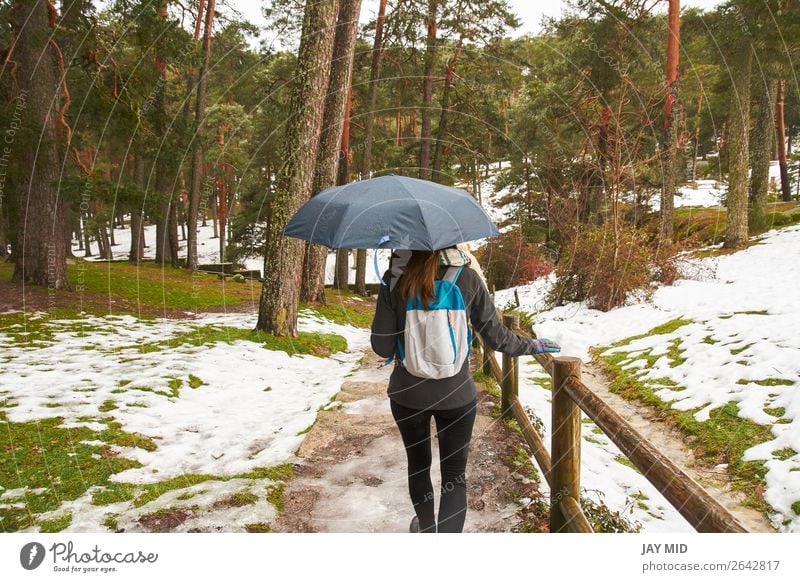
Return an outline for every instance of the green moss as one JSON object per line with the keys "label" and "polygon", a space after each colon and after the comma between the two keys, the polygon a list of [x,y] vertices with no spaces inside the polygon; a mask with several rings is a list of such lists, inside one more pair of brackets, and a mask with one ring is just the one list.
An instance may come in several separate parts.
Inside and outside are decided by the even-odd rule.
{"label": "green moss", "polygon": [[257,468],[247,472],[231,476],[222,476],[207,474],[183,474],[167,480],[150,484],[140,485],[112,482],[107,483],[104,489],[93,494],[92,503],[96,505],[103,505],[123,501],[132,501],[135,507],[140,507],[158,498],[169,491],[186,488],[207,481],[228,481],[232,479],[268,479],[274,481],[284,481],[290,479],[293,474],[293,467],[291,463],[268,467]]}
{"label": "green moss", "polygon": [[627,354],[614,353],[607,356],[602,355],[604,349],[592,350],[596,363],[613,378],[608,389],[630,400],[635,400],[664,413],[664,418],[675,424],[683,433],[694,437],[693,446],[695,457],[711,465],[727,463],[733,489],[744,492],[747,497],[746,503],[767,515],[771,510],[764,500],[762,494],[765,472],[764,461],[743,461],[744,451],[755,445],[772,440],[770,427],[755,423],[739,416],[737,403],[731,402],[711,411],[707,421],[698,421],[693,417],[697,410],[681,411],[671,408],[670,404],[656,396],[656,385],[649,381],[645,382],[621,367],[620,363],[626,360]]}
{"label": "green moss", "polygon": [[80,261],[75,265],[68,266],[68,276],[76,287],[76,292],[101,294],[107,297],[115,296],[128,301],[132,304],[157,308],[196,310],[219,306],[233,306],[245,301],[244,293],[223,284],[217,276],[160,266],[150,263],[143,263],[138,266],[122,262],[107,263],[84,261]]}
{"label": "green moss", "polygon": [[113,351],[133,349],[146,353],[175,348],[185,345],[194,346],[209,346],[218,342],[230,344],[237,341],[250,341],[261,344],[265,349],[272,350],[284,351],[291,355],[298,355],[307,354],[321,357],[325,357],[337,352],[341,352],[347,350],[347,343],[345,338],[336,334],[301,332],[297,338],[275,336],[260,331],[226,326],[207,325],[201,327],[197,327],[169,339],[147,344],[139,344],[117,348]]}
{"label": "green moss", "polygon": [[296,436],[300,436],[304,434],[306,434],[311,431],[315,424],[316,423],[312,423],[305,428],[301,430],[296,433]]}
{"label": "green moss", "polygon": [[190,388],[195,389],[199,387],[208,384],[202,380],[198,377],[192,374],[188,375],[189,384]]}
{"label": "green moss", "polygon": [[767,379],[753,380],[749,380],[741,379],[737,381],[737,384],[745,385],[753,383],[763,386],[790,386],[794,385],[794,381],[786,379],[778,378],[765,378]]}
{"label": "green moss", "polygon": [[258,496],[250,491],[245,491],[234,493],[231,497],[231,505],[238,507],[255,504],[258,500]]}
{"label": "green moss", "polygon": [[[84,427],[62,428],[64,418],[56,417],[26,422],[12,422],[5,419],[0,435],[0,485],[7,489],[25,487],[29,490],[44,489],[38,493],[28,493],[20,500],[24,506],[0,508],[0,530],[10,532],[31,527],[37,514],[55,510],[65,501],[75,500],[93,486],[107,484],[112,475],[128,469],[140,467],[141,463],[116,454],[109,445],[137,446],[147,449],[156,447],[149,439],[125,432],[109,419],[103,419],[109,428],[100,432]],[[91,445],[81,441],[104,441],[105,445]]]}
{"label": "green moss", "polygon": [[773,457],[782,460],[787,460],[797,455],[796,451],[790,448],[784,448],[779,450],[773,451]]}
{"label": "green moss", "polygon": [[685,351],[680,350],[680,339],[676,338],[676,339],[670,342],[666,355],[670,361],[669,366],[674,368],[683,364],[687,360],[682,355]]}
{"label": "green moss", "polygon": [[705,343],[711,345],[718,343],[719,343],[719,341],[715,339],[710,335],[703,337],[703,343]]}
{"label": "green moss", "polygon": [[245,473],[238,475],[239,478],[262,479],[269,479],[275,481],[287,481],[293,476],[294,468],[292,463],[286,463],[269,467],[257,468]]}
{"label": "green moss", "polygon": [[764,411],[767,414],[779,418],[784,416],[786,411],[784,407],[778,407],[774,408],[765,408]]}
{"label": "green moss", "polygon": [[338,324],[353,326],[366,329],[370,328],[374,316],[375,306],[374,301],[366,300],[362,297],[353,294],[347,291],[325,288],[326,304],[312,303],[301,303],[299,307],[301,313],[322,317]]}
{"label": "green moss", "polygon": [[731,318],[736,315],[769,315],[768,311],[764,310],[757,311],[738,311],[734,312],[724,315],[719,315],[719,319],[727,320]]}
{"label": "green moss", "polygon": [[271,527],[269,523],[263,522],[258,522],[244,525],[246,531],[249,533],[268,533],[271,531]]}
{"label": "green moss", "polygon": [[654,328],[646,333],[624,339],[614,343],[609,347],[619,347],[628,345],[634,341],[656,335],[664,335],[672,333],[681,327],[693,323],[693,321],[681,318],[676,318]]}
{"label": "green moss", "polygon": [[109,333],[107,328],[88,323],[87,314],[76,309],[62,308],[54,308],[47,311],[0,313],[0,327],[3,331],[3,338],[0,342],[0,346],[22,346],[31,348],[45,347],[54,343],[56,334],[68,332],[86,336],[89,332],[104,333]]}
{"label": "green moss", "polygon": [[792,503],[791,508],[792,510],[795,514],[796,515],[800,516],[800,500],[799,500]]}
{"label": "green moss", "polygon": [[100,412],[107,412],[118,409],[116,405],[114,400],[105,400],[98,408]]}
{"label": "green moss", "polygon": [[632,469],[641,474],[641,471],[634,465],[632,461],[623,455],[617,455],[614,459],[615,461]]}
{"label": "green moss", "polygon": [[43,520],[38,523],[40,533],[57,533],[67,528],[72,522],[73,517],[72,513],[66,513],[62,515],[48,520]]}
{"label": "green moss", "polygon": [[738,348],[730,350],[731,354],[733,355],[737,355],[743,352],[749,348],[754,345],[754,343],[750,343]]}
{"label": "green moss", "polygon": [[283,496],[285,488],[285,483],[281,482],[272,484],[267,487],[267,492],[266,497],[268,502],[272,504],[280,513],[284,508],[284,500]]}
{"label": "green moss", "polygon": [[[530,379],[533,383],[543,389],[548,391],[552,391],[552,380],[548,375],[547,377],[541,376],[530,377]],[[534,362],[538,365],[538,362]]]}
{"label": "green moss", "polygon": [[107,528],[113,531],[117,531],[119,528],[118,515],[114,513],[107,513],[101,524]]}

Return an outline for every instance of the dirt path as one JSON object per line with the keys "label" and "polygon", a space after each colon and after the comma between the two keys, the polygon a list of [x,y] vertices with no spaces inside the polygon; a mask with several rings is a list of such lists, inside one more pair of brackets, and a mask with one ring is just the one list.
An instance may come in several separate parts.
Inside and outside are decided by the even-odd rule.
{"label": "dirt path", "polygon": [[[298,451],[299,460],[295,466],[295,475],[284,492],[284,510],[273,525],[273,532],[407,532],[413,509],[408,495],[405,450],[390,411],[386,388],[390,368],[376,368],[382,360],[373,353],[367,353],[358,371],[344,384],[335,401],[342,404],[321,412]],[[521,436],[490,415],[496,401],[479,387],[478,410],[467,471],[469,505],[464,532],[490,532],[527,530],[540,531],[547,526],[543,517],[530,511],[531,500],[540,498],[537,484],[524,476],[528,470],[523,464],[514,469],[508,460],[524,442]],[[434,438],[432,476],[438,508],[439,473],[438,452]]]}
{"label": "dirt path", "polygon": [[607,379],[601,370],[590,363],[584,363],[582,369],[582,380],[589,388],[609,405],[660,451],[667,456],[735,516],[750,532],[777,532],[760,512],[742,505],[745,497],[742,493],[731,490],[730,483],[727,473],[724,469],[716,469],[698,461],[686,444],[686,436],[676,429],[658,419],[657,413],[648,407],[628,400],[609,391]]}

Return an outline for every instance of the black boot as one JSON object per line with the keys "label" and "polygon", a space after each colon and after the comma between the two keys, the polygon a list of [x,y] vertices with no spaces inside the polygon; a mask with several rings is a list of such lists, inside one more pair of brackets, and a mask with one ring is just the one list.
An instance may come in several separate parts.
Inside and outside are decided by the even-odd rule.
{"label": "black boot", "polygon": [[412,519],[410,523],[409,530],[410,533],[420,533],[419,520],[417,516],[415,515]]}

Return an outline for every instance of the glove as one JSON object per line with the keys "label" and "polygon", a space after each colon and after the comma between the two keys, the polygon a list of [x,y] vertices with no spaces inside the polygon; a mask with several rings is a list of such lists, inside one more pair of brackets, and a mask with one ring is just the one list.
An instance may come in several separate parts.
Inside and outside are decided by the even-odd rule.
{"label": "glove", "polygon": [[553,353],[558,352],[561,350],[560,346],[551,340],[543,338],[533,340],[534,349],[532,353],[534,354],[549,353]]}

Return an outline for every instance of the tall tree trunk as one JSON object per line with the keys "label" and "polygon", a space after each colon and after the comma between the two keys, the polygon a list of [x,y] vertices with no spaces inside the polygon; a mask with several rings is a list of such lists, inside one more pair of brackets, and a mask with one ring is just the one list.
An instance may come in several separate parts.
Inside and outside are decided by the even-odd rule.
{"label": "tall tree trunk", "polygon": [[775,127],[773,120],[774,105],[777,92],[777,81],[766,79],[757,80],[757,116],[753,130],[750,147],[750,162],[751,166],[749,231],[753,233],[762,232],[766,227],[765,213],[769,192],[769,171]]}
{"label": "tall tree trunk", "polygon": [[[161,216],[159,221],[163,232],[162,264],[167,261],[176,269],[179,265],[179,245],[177,233],[177,207],[180,203],[180,199],[173,190],[173,185],[171,161],[168,156],[163,156],[155,160],[156,166],[156,189],[162,198],[160,206]],[[160,72],[162,84],[156,96],[156,133],[165,141],[168,130],[167,125],[166,91],[167,81],[166,62],[160,47],[154,60]],[[160,16],[166,23],[168,17],[167,0],[161,0],[157,8]]]}
{"label": "tall tree trunk", "polygon": [[256,328],[279,336],[297,336],[297,317],[304,250],[304,243],[298,239],[282,236],[282,231],[289,219],[310,196],[318,150],[331,63],[339,0],[319,0],[306,3],[296,71],[293,80],[291,103],[282,148],[283,166],[278,174],[275,193],[271,202],[270,221],[265,240],[264,280],[259,305],[259,315]]}
{"label": "tall tree trunk", "polygon": [[[183,116],[188,121],[191,114],[191,95],[194,88],[195,72],[193,65],[190,64],[187,68],[186,75],[186,97],[183,104]],[[202,28],[202,24],[204,20],[204,8],[207,0],[197,0],[198,9],[193,36],[194,42],[194,50],[196,51]]]}
{"label": "tall tree trunk", "polygon": [[[375,35],[373,43],[368,102],[368,108],[365,121],[365,127],[362,175],[362,179],[368,179],[371,173],[374,119],[374,112],[376,107],[383,51],[383,37],[387,0],[380,0],[376,21]],[[367,253],[366,249],[358,249],[356,256],[355,294],[366,295],[366,271]]]}
{"label": "tall tree trunk", "polygon": [[92,256],[91,245],[91,241],[90,230],[88,227],[88,223],[90,218],[89,209],[83,212],[81,217],[83,225],[82,232],[83,230],[84,248],[84,257],[87,258]]}
{"label": "tall tree trunk", "polygon": [[376,107],[383,48],[383,32],[387,0],[380,0],[376,23],[375,34],[372,51],[368,100],[368,109],[366,113],[362,172],[362,179],[370,178],[371,170],[373,137],[374,119],[374,112]]}
{"label": "tall tree trunk", "polygon": [[8,234],[9,233],[7,216],[6,205],[0,204],[0,260],[5,260],[9,255],[8,244],[9,246]]}
{"label": "tall tree trunk", "polygon": [[[347,99],[345,115],[345,121],[341,139],[338,173],[338,185],[344,185],[350,182],[350,176],[351,154],[349,143],[350,143],[350,111],[352,86]],[[334,288],[341,290],[347,290],[349,283],[349,265],[350,249],[338,249],[336,256],[335,275]]]}
{"label": "tall tree trunk", "polygon": [[[137,264],[142,260],[144,248],[144,214],[141,207],[134,207],[131,211],[131,243],[129,251],[129,262]],[[144,157],[141,152],[136,154],[134,171],[136,184],[143,190],[146,188],[146,166]]]}
{"label": "tall tree trunk", "polygon": [[14,111],[19,117],[21,129],[17,134],[38,136],[38,146],[18,147],[17,159],[19,180],[15,182],[17,199],[16,258],[13,280],[22,281],[55,289],[69,289],[66,266],[66,243],[64,234],[65,206],[58,196],[57,184],[59,176],[60,162],[57,140],[56,120],[62,120],[58,111],[60,88],[60,76],[57,64],[55,40],[50,38],[48,3],[32,0],[17,0],[13,9],[6,13],[12,27],[14,40],[8,56],[16,61],[16,77],[18,89]]}
{"label": "tall tree trunk", "polygon": [[205,118],[205,106],[208,70],[210,65],[212,31],[215,9],[215,0],[207,0],[206,14],[203,44],[203,61],[197,86],[195,117],[195,133],[193,137],[190,192],[187,222],[188,237],[187,244],[187,256],[186,269],[195,270],[198,264],[197,231],[198,212],[200,205],[202,178],[201,172],[202,162],[202,147],[201,143]]}
{"label": "tall tree trunk", "polygon": [[435,180],[439,180],[439,174],[441,166],[442,152],[442,144],[446,134],[448,114],[451,112],[450,95],[452,83],[455,72],[456,63],[459,57],[463,43],[463,36],[460,36],[458,40],[453,54],[447,66],[444,89],[442,93],[440,119],[439,122],[433,156],[433,176]]}
{"label": "tall tree trunk", "polygon": [[171,201],[169,207],[169,217],[167,225],[167,233],[169,242],[170,262],[172,266],[176,268],[179,267],[179,258],[178,221],[178,206],[180,202],[177,197],[171,195]]}
{"label": "tall tree trunk", "polygon": [[666,72],[666,96],[664,130],[662,144],[662,159],[663,175],[660,210],[661,214],[661,223],[660,234],[661,240],[667,241],[672,240],[674,216],[674,193],[677,181],[678,143],[678,125],[677,121],[678,97],[678,81],[680,30],[680,0],[669,0],[668,19],[668,30]]}
{"label": "tall tree trunk", "polygon": [[[335,184],[339,167],[342,162],[341,145],[349,131],[344,132],[345,125],[349,127],[349,109],[352,79],[353,58],[354,54],[361,0],[340,0],[333,51],[333,62],[331,67],[324,109],[324,115],[313,181],[312,194],[316,194],[322,190]],[[324,292],[325,274],[328,252],[325,246],[308,243],[305,250],[304,261],[304,270],[300,296],[302,301],[325,302]]]}
{"label": "tall tree trunk", "polygon": [[433,70],[435,62],[436,52],[437,22],[437,9],[439,0],[428,0],[427,28],[423,88],[422,117],[421,142],[419,178],[424,179],[430,179],[431,128],[433,81]]}
{"label": "tall tree trunk", "polygon": [[733,88],[729,118],[728,160],[729,168],[727,200],[728,216],[724,247],[731,249],[743,248],[748,242],[748,194],[750,91],[752,60],[752,42],[749,36],[743,36],[739,43],[734,57]]}
{"label": "tall tree trunk", "polygon": [[[227,203],[225,172],[225,162],[221,162],[218,169],[217,188],[218,199],[217,204],[217,216],[219,243],[219,263],[224,262],[225,250],[226,217]],[[224,132],[221,128],[218,132],[217,140],[221,151],[225,151],[225,141]]]}
{"label": "tall tree trunk", "polygon": [[785,117],[784,113],[785,105],[786,80],[779,80],[777,89],[776,118],[777,149],[780,173],[782,198],[783,201],[791,201],[791,192],[790,181],[788,171],[785,123]]}
{"label": "tall tree trunk", "polygon": [[[63,33],[59,41],[64,64],[64,75],[68,74],[69,70],[74,64],[78,48],[81,43],[88,44],[92,43],[94,39],[87,39],[88,30],[87,21],[88,8],[90,4],[89,0],[61,0],[61,11],[58,27]],[[64,234],[66,254],[67,258],[73,258],[72,245],[72,223],[76,214],[68,206],[65,210],[66,218],[64,222],[65,230]],[[112,227],[112,244],[114,244]]]}

